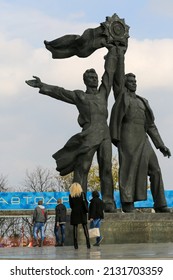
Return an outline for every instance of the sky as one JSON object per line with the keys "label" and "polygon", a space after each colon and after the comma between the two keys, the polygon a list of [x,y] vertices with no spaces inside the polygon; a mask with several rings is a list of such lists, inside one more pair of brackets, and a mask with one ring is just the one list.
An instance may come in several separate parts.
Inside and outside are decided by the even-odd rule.
{"label": "sky", "polygon": [[[70,90],[77,89],[85,90],[82,77],[84,71],[89,68],[95,68],[100,80],[103,73],[103,56],[108,52],[105,48],[98,50],[87,58],[74,57],[60,60],[52,58],[50,52],[45,49],[43,41],[55,39],[66,34],[82,34],[85,29],[97,27],[107,17],[117,13],[119,17],[125,19],[126,24],[130,26],[130,32],[129,44],[125,60],[125,66],[126,72],[132,72],[136,74],[138,87],[136,92],[148,100],[155,116],[155,121],[165,145],[173,152],[173,65],[173,0],[130,0],[89,0],[85,1],[77,0],[0,0],[0,115],[0,128],[1,132],[0,143],[0,174],[7,177],[9,186],[16,188],[21,187],[27,170],[32,171],[38,166],[52,170],[56,168],[52,155],[63,146],[70,137],[81,130],[77,122],[78,112],[74,106],[39,94],[37,90],[26,85],[25,80],[31,79],[33,75],[40,77],[42,81],[49,84],[58,85]],[[173,189],[173,156],[169,159],[164,157],[159,151],[154,148],[158,157],[164,181],[165,189]],[[112,95],[109,100],[109,113],[114,100]],[[113,146],[113,154],[117,156],[117,150]]]}

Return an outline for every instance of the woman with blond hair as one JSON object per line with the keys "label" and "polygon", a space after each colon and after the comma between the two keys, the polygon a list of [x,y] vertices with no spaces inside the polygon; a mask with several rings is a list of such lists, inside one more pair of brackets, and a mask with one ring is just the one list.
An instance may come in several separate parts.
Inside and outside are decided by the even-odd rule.
{"label": "woman with blond hair", "polygon": [[70,224],[73,225],[73,232],[74,248],[77,249],[78,249],[78,242],[77,238],[78,232],[78,224],[82,224],[84,231],[85,236],[86,238],[86,242],[87,248],[90,248],[90,243],[88,230],[87,223],[88,201],[87,201],[85,193],[84,193],[80,184],[75,182],[71,185],[70,189],[69,202],[71,209]]}

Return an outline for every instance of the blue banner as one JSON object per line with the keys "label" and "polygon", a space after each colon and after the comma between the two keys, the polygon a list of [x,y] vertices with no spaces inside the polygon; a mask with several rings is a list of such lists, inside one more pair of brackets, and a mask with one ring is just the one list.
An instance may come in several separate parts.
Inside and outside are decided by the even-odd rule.
{"label": "blue banner", "polygon": [[[55,208],[57,204],[57,198],[61,198],[63,202],[67,209],[69,209],[69,192],[0,192],[0,210],[33,210],[37,205],[39,200],[43,200],[43,203],[46,208],[51,210]],[[148,196],[146,201],[141,201],[135,202],[135,207],[140,208],[152,208],[153,206],[153,201],[152,197],[151,192],[152,191],[148,190]],[[169,207],[173,207],[173,190],[166,190],[165,193],[166,198],[168,206]],[[115,191],[114,194],[114,198],[116,202],[117,208],[121,208],[120,198],[119,191]],[[87,192],[87,198],[89,202],[92,197],[91,192]]]}

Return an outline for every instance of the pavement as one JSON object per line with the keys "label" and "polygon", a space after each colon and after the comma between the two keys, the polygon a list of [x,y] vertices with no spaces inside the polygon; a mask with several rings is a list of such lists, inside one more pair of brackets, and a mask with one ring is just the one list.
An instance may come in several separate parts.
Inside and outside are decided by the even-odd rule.
{"label": "pavement", "polygon": [[85,245],[79,245],[78,250],[75,250],[73,246],[53,247],[55,246],[33,247],[15,247],[9,248],[5,247],[0,249],[0,259],[3,260],[74,260],[78,259],[83,260],[93,260],[110,259],[114,260],[131,259],[141,260],[139,259],[150,260],[154,259],[159,260],[169,260],[173,259],[173,243],[141,243],[139,244],[102,244],[98,247],[91,246],[91,249],[87,249]]}

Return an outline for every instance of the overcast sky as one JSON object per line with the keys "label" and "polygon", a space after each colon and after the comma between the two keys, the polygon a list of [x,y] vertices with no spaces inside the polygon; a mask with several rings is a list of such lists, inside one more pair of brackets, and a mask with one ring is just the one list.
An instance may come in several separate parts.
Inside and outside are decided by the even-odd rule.
{"label": "overcast sky", "polygon": [[[101,78],[103,71],[103,56],[107,53],[106,49],[99,50],[87,58],[83,59],[76,57],[60,60],[53,60],[50,52],[44,48],[43,40],[52,40],[66,34],[77,34],[81,35],[86,28],[96,27],[105,20],[105,16],[111,16],[116,12],[130,27],[130,33],[129,46],[126,55],[126,72],[132,72],[136,74],[138,84],[137,93],[149,100],[151,106],[154,112],[157,126],[164,142],[170,149],[173,154],[173,40],[173,0],[167,0],[105,0],[89,0],[85,1],[77,0],[0,0],[0,111],[1,115],[0,120],[1,135],[0,140],[0,174],[7,176],[9,185],[13,187],[21,186],[27,169],[31,171],[40,166],[54,170],[56,166],[51,155],[63,146],[72,135],[80,131],[77,121],[77,112],[76,107],[39,94],[37,90],[26,85],[25,80],[31,79],[33,75],[39,76],[46,83],[58,85],[71,90],[76,89],[85,89],[82,78],[83,72],[88,68],[95,68]],[[160,151],[156,150],[159,160],[165,184],[165,189],[173,189],[173,158],[164,158]],[[109,106],[110,111],[114,99],[110,97]],[[113,148],[113,152],[115,155],[117,149]]]}

